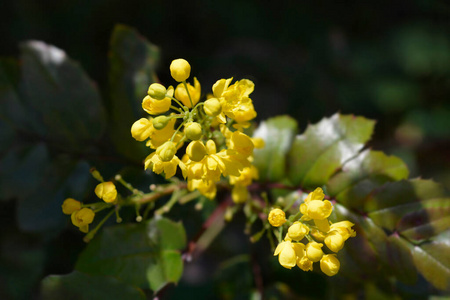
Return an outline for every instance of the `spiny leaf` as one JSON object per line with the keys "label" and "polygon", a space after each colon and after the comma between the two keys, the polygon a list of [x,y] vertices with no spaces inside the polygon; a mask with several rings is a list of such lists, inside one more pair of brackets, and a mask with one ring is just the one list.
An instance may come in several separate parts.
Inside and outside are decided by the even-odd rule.
{"label": "spiny leaf", "polygon": [[303,134],[296,137],[287,158],[289,165],[288,174],[289,178],[294,185],[301,185],[302,187],[311,189],[326,184],[329,178],[348,160],[358,154],[358,153],[369,139],[373,131],[375,122],[361,117],[357,117],[350,115],[344,115],[336,114],[329,118],[325,118],[315,125],[310,125]]}

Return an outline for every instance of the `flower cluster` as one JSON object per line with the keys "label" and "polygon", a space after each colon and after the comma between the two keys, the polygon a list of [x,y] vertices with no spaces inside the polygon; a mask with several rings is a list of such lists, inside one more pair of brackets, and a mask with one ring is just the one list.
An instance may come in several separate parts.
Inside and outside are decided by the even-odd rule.
{"label": "flower cluster", "polygon": [[[311,192],[300,206],[300,212],[303,216],[298,220],[292,223],[287,221],[283,210],[276,208],[271,210],[268,217],[269,223],[275,227],[280,227],[290,223],[285,236],[284,240],[279,243],[275,250],[274,255],[278,255],[280,264],[284,267],[290,269],[296,265],[301,269],[305,271],[313,271],[313,262],[320,262],[320,268],[327,276],[332,276],[338,273],[340,267],[340,263],[335,254],[344,247],[344,243],[347,239],[356,235],[355,231],[351,228],[354,224],[348,221],[343,221],[332,224],[328,219],[332,211],[333,206],[330,201],[324,199],[324,194],[322,188],[317,188],[315,191]],[[324,245],[332,252],[326,255],[322,249]],[[305,239],[309,242],[306,245],[301,241]]]}
{"label": "flower cluster", "polygon": [[[84,205],[80,202],[72,198],[67,198],[62,205],[62,209],[63,213],[67,215],[71,215],[71,220],[74,225],[79,228],[79,230],[85,233],[89,232],[89,225],[94,221],[95,213],[105,208],[105,205],[97,205],[96,203],[89,205]],[[95,194],[101,199],[106,203],[114,203],[117,199],[117,191],[115,186],[113,182],[102,182],[96,186],[95,190]]]}
{"label": "flower cluster", "polygon": [[[175,87],[166,87],[158,83],[151,84],[148,90],[148,94],[143,100],[141,108],[151,116],[136,121],[131,128],[131,134],[138,141],[145,141],[148,147],[155,150],[145,160],[145,169],[149,169],[158,174],[164,173],[166,179],[173,177],[179,167],[190,191],[197,190],[208,198],[213,199],[216,194],[216,183],[224,177],[228,177],[231,185],[233,185],[232,196],[233,200],[238,203],[244,202],[249,198],[247,187],[258,175],[257,169],[251,164],[254,147],[263,147],[263,141],[253,139],[244,133],[244,129],[250,126],[250,121],[257,116],[249,95],[253,92],[254,86],[252,81],[245,79],[232,83],[232,78],[219,80],[212,86],[212,92],[204,102],[200,102],[201,96],[201,86],[197,78],[193,77],[193,85],[185,81],[190,77],[191,67],[185,59],[177,59],[171,62],[170,69],[171,75],[179,84]],[[178,156],[177,152],[186,142],[185,154]]]}

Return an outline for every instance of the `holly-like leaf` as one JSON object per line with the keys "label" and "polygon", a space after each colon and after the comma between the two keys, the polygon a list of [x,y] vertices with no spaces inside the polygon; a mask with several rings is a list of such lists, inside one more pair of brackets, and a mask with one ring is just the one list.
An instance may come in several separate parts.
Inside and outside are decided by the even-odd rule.
{"label": "holly-like leaf", "polygon": [[419,246],[415,246],[412,252],[415,264],[424,277],[436,287],[443,290],[450,290],[450,242],[449,244],[450,236],[450,228],[447,231],[442,233],[431,240]]}
{"label": "holly-like leaf", "polygon": [[86,143],[100,138],[105,128],[106,122],[105,113],[98,90],[78,64],[69,59],[64,51],[53,46],[37,41],[32,41],[21,44],[21,80],[19,84],[19,93],[28,115],[33,117],[44,125],[46,138],[58,143],[57,146],[72,149],[83,149]]}
{"label": "holly-like leaf", "polygon": [[54,299],[79,300],[112,299],[143,300],[146,299],[144,293],[139,289],[112,277],[100,276],[91,275],[76,271],[66,275],[51,275],[46,277],[41,283],[41,299],[46,300]]}
{"label": "holly-like leaf", "polygon": [[147,90],[150,84],[158,81],[155,73],[155,69],[159,59],[159,51],[157,47],[151,44],[135,30],[129,27],[122,25],[117,25],[114,29],[110,43],[110,49],[109,62],[110,66],[109,77],[109,96],[111,112],[111,137],[119,153],[134,161],[141,162],[146,155],[146,150],[143,144],[135,141],[132,137],[130,131],[132,124],[144,115],[141,105],[143,99],[147,94]]}
{"label": "holly-like leaf", "polygon": [[101,234],[91,241],[86,249],[82,252],[76,265],[76,270],[94,275],[113,276],[129,284],[144,288],[150,288],[155,292],[169,283],[177,283],[181,276],[183,267],[180,250],[184,248],[186,243],[185,231],[181,223],[176,223],[164,218],[159,218],[140,224],[126,224],[109,227],[102,230]]}
{"label": "holly-like leaf", "polygon": [[388,156],[382,152],[367,150],[362,152],[356,157],[347,162],[343,167],[341,171],[334,175],[328,182],[326,186],[330,196],[335,197],[340,203],[344,204],[348,207],[360,208],[365,198],[376,188],[390,181],[396,181],[405,179],[409,176],[409,171],[405,163],[400,159],[394,156]]}
{"label": "holly-like leaf", "polygon": [[286,161],[286,155],[291,146],[293,138],[297,129],[297,122],[293,119],[287,116],[279,116],[268,120],[261,123],[259,127],[255,131],[253,137],[258,137],[263,139],[265,143],[264,149],[254,149],[254,165],[258,168],[260,179],[263,181],[279,181],[285,178],[286,163],[291,163]]}
{"label": "holly-like leaf", "polygon": [[344,115],[336,114],[329,118],[325,118],[315,125],[309,125],[305,132],[301,135],[296,136],[293,143],[292,148],[287,157],[289,164],[288,174],[289,178],[294,185],[300,185],[307,189],[313,189],[318,186],[323,186],[334,173],[338,171],[345,162],[358,154],[372,134],[375,122],[361,117],[357,117],[350,115]]}

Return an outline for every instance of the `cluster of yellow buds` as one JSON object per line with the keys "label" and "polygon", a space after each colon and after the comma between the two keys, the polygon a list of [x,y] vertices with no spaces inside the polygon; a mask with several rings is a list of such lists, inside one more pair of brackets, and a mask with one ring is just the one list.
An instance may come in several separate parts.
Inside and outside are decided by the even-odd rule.
{"label": "cluster of yellow buds", "polygon": [[[268,219],[269,223],[275,227],[280,227],[286,224],[290,225],[287,230],[284,240],[279,243],[275,250],[274,255],[278,255],[279,263],[284,267],[290,269],[296,265],[301,269],[305,271],[313,271],[313,262],[320,262],[320,268],[327,276],[332,276],[337,274],[340,267],[340,263],[335,254],[344,247],[344,243],[347,239],[356,235],[356,232],[351,228],[354,224],[348,221],[343,221],[332,224],[328,219],[332,211],[333,206],[330,201],[324,199],[325,196],[321,188],[317,188],[315,191],[311,192],[300,206],[300,212],[303,216],[299,220],[292,222],[286,220],[285,212],[278,208],[272,209],[269,214]],[[326,246],[331,252],[330,254],[325,254],[321,247],[325,246],[320,242],[324,242]],[[305,239],[309,242],[306,245],[301,241]]]}
{"label": "cluster of yellow buds", "polygon": [[[251,164],[254,147],[263,147],[263,141],[253,139],[244,133],[244,129],[250,126],[250,121],[257,116],[249,95],[253,92],[254,86],[252,81],[245,79],[232,83],[232,78],[219,80],[212,86],[212,92],[204,102],[200,102],[201,96],[201,86],[198,80],[194,76],[193,85],[185,81],[190,77],[191,68],[189,63],[183,59],[175,59],[170,66],[170,71],[173,78],[179,83],[175,88],[171,86],[167,88],[159,83],[151,84],[142,103],[143,110],[149,114],[149,118],[142,118],[134,123],[131,128],[131,134],[138,141],[146,141],[148,147],[155,150],[145,160],[145,169],[149,169],[158,174],[164,173],[166,179],[173,177],[179,167],[190,191],[197,190],[208,198],[213,199],[216,194],[216,183],[223,177],[228,177],[231,185],[233,185],[232,196],[233,200],[238,203],[245,202],[249,197],[247,186],[258,177],[257,169]],[[179,158],[177,152],[185,142],[188,143],[184,155]]]}
{"label": "cluster of yellow buds", "polygon": [[[89,225],[94,221],[95,213],[105,208],[104,206],[95,204],[88,205],[84,205],[79,201],[72,198],[66,198],[62,205],[62,209],[63,213],[67,215],[71,215],[71,220],[74,225],[79,228],[79,230],[85,233],[89,232]],[[117,199],[117,191],[115,186],[113,182],[102,182],[96,186],[95,190],[95,194],[106,203],[114,203]],[[98,209],[91,209],[96,207]]]}

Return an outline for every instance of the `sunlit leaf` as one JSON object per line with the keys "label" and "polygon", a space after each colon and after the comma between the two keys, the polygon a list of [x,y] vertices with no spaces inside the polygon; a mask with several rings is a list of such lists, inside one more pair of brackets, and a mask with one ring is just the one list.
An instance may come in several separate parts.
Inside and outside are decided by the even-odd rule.
{"label": "sunlit leaf", "polygon": [[254,149],[254,165],[258,168],[260,179],[263,181],[275,181],[283,179],[285,177],[286,163],[290,164],[290,162],[286,160],[286,155],[290,148],[292,143],[292,140],[297,129],[297,124],[295,120],[287,116],[279,116],[268,120],[261,123],[259,127],[255,131],[253,136],[262,138],[265,143],[265,147],[262,149]]}
{"label": "sunlit leaf", "polygon": [[289,163],[288,176],[294,185],[300,185],[306,188],[313,188],[324,185],[333,174],[348,160],[358,154],[358,153],[369,139],[372,134],[375,122],[361,117],[357,117],[350,115],[344,115],[336,114],[329,118],[325,118],[318,123],[313,125],[309,125],[305,132],[295,138],[287,159]]}
{"label": "sunlit leaf", "polygon": [[137,288],[122,282],[112,277],[100,276],[91,275],[76,271],[66,275],[51,275],[46,277],[41,284],[41,299],[45,300],[56,299],[92,300],[101,299],[117,299],[142,300],[146,299],[144,294],[141,290]]}
{"label": "sunlit leaf", "polygon": [[382,152],[366,150],[362,152],[356,157],[345,164],[340,172],[333,176],[326,185],[330,196],[334,197],[340,202],[350,207],[360,207],[366,197],[376,188],[389,181],[396,181],[407,178],[409,173],[408,168],[402,160],[393,156],[388,156]]}
{"label": "sunlit leaf", "polygon": [[185,231],[181,224],[162,218],[139,224],[125,224],[104,228],[99,236],[93,239],[80,256],[76,266],[76,270],[95,275],[113,276],[127,283],[144,288],[150,288],[155,292],[168,283],[176,283],[181,277],[183,266],[180,250],[184,248],[186,243]]}

